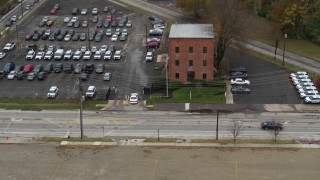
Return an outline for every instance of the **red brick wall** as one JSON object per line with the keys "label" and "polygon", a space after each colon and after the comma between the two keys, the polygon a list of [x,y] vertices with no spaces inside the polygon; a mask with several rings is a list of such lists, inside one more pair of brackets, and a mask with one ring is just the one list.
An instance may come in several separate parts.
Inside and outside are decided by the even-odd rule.
{"label": "red brick wall", "polygon": [[[168,42],[168,55],[169,59],[168,66],[168,70],[169,80],[173,80],[176,81],[176,73],[179,73],[179,81],[183,83],[187,83],[187,71],[194,71],[196,80],[203,80],[203,73],[207,73],[207,80],[213,80],[214,56],[214,39],[210,39],[206,38],[202,39],[194,39],[186,38],[188,39],[176,38],[170,38]],[[179,53],[175,53],[175,47],[179,46]],[[203,47],[207,46],[207,53],[203,53]],[[189,67],[189,60],[193,60],[193,66]],[[189,47],[193,47],[193,53],[189,53]],[[203,60],[207,60],[207,66],[203,66]],[[179,60],[179,66],[176,67],[175,60]]]}

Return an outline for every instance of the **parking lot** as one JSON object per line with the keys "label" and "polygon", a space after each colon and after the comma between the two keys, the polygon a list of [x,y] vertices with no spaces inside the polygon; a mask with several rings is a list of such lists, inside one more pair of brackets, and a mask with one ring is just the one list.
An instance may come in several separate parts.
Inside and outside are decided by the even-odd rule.
{"label": "parking lot", "polygon": [[[83,81],[84,92],[89,85],[97,86],[97,99],[105,99],[106,91],[107,87],[117,87],[117,94],[112,91],[109,99],[124,100],[127,95],[134,92],[141,93],[142,86],[148,86],[153,78],[159,75],[162,71],[154,71],[154,65],[155,61],[146,63],[145,56],[147,49],[143,46],[146,39],[145,26],[148,25],[147,29],[151,28],[148,18],[136,13],[116,4],[106,1],[92,0],[89,5],[86,0],[75,0],[61,1],[63,0],[50,1],[42,0],[47,2],[41,4],[31,12],[23,17],[22,21],[11,27],[10,32],[0,44],[1,48],[8,42],[15,42],[16,46],[13,51],[7,52],[7,56],[0,61],[1,68],[8,62],[14,62],[16,66],[19,65],[31,64],[35,65],[40,64],[44,66],[48,63],[62,63],[64,67],[71,64],[75,66],[79,63],[85,65],[89,63],[105,65],[105,72],[113,73],[110,81],[103,81],[103,74],[90,73],[88,80]],[[65,98],[69,99],[77,98],[79,90],[78,85],[78,74],[57,73],[51,72],[44,81],[32,80],[34,81],[22,80],[8,80],[5,78],[1,80],[2,86],[1,85],[0,97],[37,98],[45,98],[48,91],[51,86],[58,86],[59,90],[58,98]],[[90,49],[95,46],[99,48],[103,45],[109,46],[113,44],[116,50],[122,50],[122,56],[120,60],[111,59],[107,61],[103,59],[97,60],[93,59],[93,54],[90,60],[86,61],[82,59],[78,61],[62,59],[58,61],[53,59],[49,60],[26,60],[27,48],[28,44],[36,44],[38,48],[42,44],[58,46],[62,46],[65,52],[70,49],[74,52],[84,46]],[[58,29],[63,30],[74,30],[76,34],[85,33],[87,36],[95,30],[99,31],[103,30],[104,34],[100,42],[85,40],[85,41],[45,40],[40,39],[36,41],[31,40],[27,41],[25,38],[32,30],[51,29]],[[132,27],[120,27],[121,30],[125,28],[128,30],[128,35],[125,41],[111,41],[111,37],[105,35],[106,30],[110,28],[114,32],[118,27],[104,27],[98,28],[92,21],[93,16],[91,10],[96,6],[99,11],[97,16],[99,20],[106,21],[107,12],[102,12],[105,6],[116,11],[113,17],[115,19],[127,16],[132,23]],[[88,27],[68,27],[64,20],[65,17],[78,17],[81,25],[83,21],[88,21]],[[38,24],[45,16],[49,16],[49,20],[54,22],[53,26],[49,27],[39,27]],[[56,3],[60,3],[60,8],[54,16],[49,13]],[[73,8],[79,8],[79,13],[76,15],[72,15]],[[80,12],[84,8],[88,10],[86,15],[81,15]],[[158,52],[156,49],[148,49],[152,51]]]}
{"label": "parking lot", "polygon": [[[48,63],[62,63],[64,67],[71,64],[75,66],[79,63],[85,65],[89,63],[98,64],[104,64],[105,68],[104,72],[110,72],[112,76],[110,81],[103,81],[103,74],[89,73],[89,80],[83,81],[84,91],[90,86],[96,86],[98,92],[95,99],[105,99],[108,87],[111,87],[111,93],[108,99],[117,100],[125,100],[127,95],[136,92],[140,94],[140,100],[147,97],[142,95],[142,87],[151,85],[152,80],[160,76],[161,71],[154,71],[155,58],[152,62],[146,62],[145,57],[147,50],[144,46],[146,39],[146,26],[148,31],[151,27],[147,17],[129,10],[125,7],[108,1],[93,0],[89,5],[86,0],[70,0],[66,2],[61,0],[54,1],[42,0],[38,5],[23,17],[20,21],[10,28],[9,34],[0,43],[1,49],[8,42],[13,42],[17,44],[13,51],[7,53],[6,57],[0,61],[0,67],[2,67],[8,62],[14,62],[16,66],[21,65],[31,64],[35,65],[40,64],[44,66]],[[237,50],[231,49],[226,54],[230,62],[230,68],[237,67],[246,67],[251,83],[248,87],[250,88],[251,94],[237,94],[233,95],[234,103],[243,104],[266,104],[270,103],[293,104],[301,103],[302,101],[296,91],[289,78],[290,71],[269,62],[264,61]],[[71,99],[78,98],[79,90],[78,85],[79,83],[78,74],[70,73],[71,74],[63,73],[50,73],[44,81],[12,80],[3,79],[0,93],[0,97],[37,98],[46,98],[47,92],[51,86],[58,86],[59,90],[59,94],[57,98],[64,99]],[[48,61],[44,60],[26,60],[27,48],[28,44],[35,44],[39,47],[42,44],[58,46],[62,46],[65,52],[70,49],[74,52],[84,46],[88,48],[114,45],[116,50],[122,50],[122,56],[120,60],[96,60],[93,59],[94,52],[89,62],[82,59],[78,61],[70,60],[63,60],[57,61],[53,59]],[[126,15],[132,23],[132,27],[120,27],[120,31],[124,28],[128,30],[128,35],[125,41],[111,41],[111,37],[103,35],[102,40],[98,42],[94,40],[90,41],[88,39],[89,34],[95,30],[99,31],[103,30],[105,34],[108,28],[114,32],[118,27],[96,27],[97,23],[92,22],[94,16],[91,11],[96,6],[99,11],[97,15],[98,19],[105,23],[107,14],[113,9],[117,10],[112,19],[119,19]],[[47,40],[40,39],[36,41],[30,40],[26,42],[25,37],[34,29],[39,30],[55,29],[66,30],[74,30],[76,34],[85,33],[87,39],[83,41]],[[68,23],[64,22],[66,17],[78,17],[80,24],[80,28],[68,27]],[[49,20],[53,22],[53,27],[38,27],[39,23],[45,16],[49,16]],[[60,8],[56,13],[51,15],[50,13],[56,3],[60,4]],[[73,8],[78,8],[79,11],[77,15],[72,15]],[[88,22],[88,27],[81,27],[84,21]],[[80,13],[83,9],[87,9],[87,13],[84,15]],[[109,12],[103,12],[104,6],[109,8]],[[157,54],[158,49],[149,49]],[[116,94],[113,87],[117,87],[117,92]]]}

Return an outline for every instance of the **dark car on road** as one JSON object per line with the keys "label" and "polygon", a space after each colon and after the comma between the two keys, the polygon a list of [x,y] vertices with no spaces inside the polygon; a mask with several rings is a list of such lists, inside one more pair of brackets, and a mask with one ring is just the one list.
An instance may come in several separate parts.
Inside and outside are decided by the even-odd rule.
{"label": "dark car on road", "polygon": [[45,80],[46,78],[46,73],[44,72],[40,72],[37,78],[39,79],[37,80]]}
{"label": "dark car on road", "polygon": [[235,67],[237,68],[233,68],[229,71],[231,72],[229,73],[238,72],[246,73],[246,68],[244,67]]}
{"label": "dark car on road", "polygon": [[265,130],[270,129],[277,130],[281,130],[283,129],[283,125],[281,123],[272,121],[265,121],[267,122],[262,122],[261,124],[261,128],[263,129],[267,129]]}
{"label": "dark car on road", "polygon": [[83,81],[87,81],[89,79],[90,75],[86,73],[81,73],[80,75],[80,79]]}

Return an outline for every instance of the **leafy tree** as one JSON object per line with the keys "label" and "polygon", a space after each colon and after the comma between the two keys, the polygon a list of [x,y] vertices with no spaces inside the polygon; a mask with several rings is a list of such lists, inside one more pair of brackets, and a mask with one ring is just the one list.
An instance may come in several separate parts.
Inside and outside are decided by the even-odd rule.
{"label": "leafy tree", "polygon": [[176,7],[179,8],[180,8],[186,11],[193,11],[195,17],[199,17],[199,11],[200,9],[208,7],[209,3],[210,5],[210,0],[176,0]]}
{"label": "leafy tree", "polygon": [[313,2],[310,6],[309,11],[310,13],[305,20],[304,25],[305,23],[305,31],[308,37],[312,39],[314,41],[318,43],[320,43],[320,1],[313,1]]}
{"label": "leafy tree", "polygon": [[[226,51],[233,42],[242,42],[246,41],[246,36],[247,32],[250,27],[248,24],[250,19],[247,15],[246,9],[241,1],[235,0],[213,0],[210,6],[210,11],[212,19],[213,17],[213,22],[216,34],[215,35],[215,46],[216,44],[215,51],[216,49],[215,56],[215,62],[216,68],[220,69],[220,63],[223,59]],[[239,43],[234,43],[234,45],[239,45]]]}

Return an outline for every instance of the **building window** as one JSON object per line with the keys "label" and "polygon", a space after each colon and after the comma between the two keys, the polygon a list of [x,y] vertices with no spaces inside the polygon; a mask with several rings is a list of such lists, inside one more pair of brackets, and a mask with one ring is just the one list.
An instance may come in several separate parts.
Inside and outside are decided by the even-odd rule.
{"label": "building window", "polygon": [[207,66],[207,60],[203,60],[203,66]]}
{"label": "building window", "polygon": [[193,53],[193,47],[189,47],[189,53]]}
{"label": "building window", "polygon": [[175,65],[178,66],[179,66],[179,60],[175,60]]}
{"label": "building window", "polygon": [[203,80],[206,80],[207,78],[207,74],[205,73],[203,73]]}
{"label": "building window", "polygon": [[179,53],[179,47],[175,47],[175,53]]}
{"label": "building window", "polygon": [[207,53],[207,47],[203,47],[203,53]]}
{"label": "building window", "polygon": [[179,73],[176,73],[175,76],[176,79],[179,79]]}
{"label": "building window", "polygon": [[189,60],[189,66],[193,66],[193,60]]}

